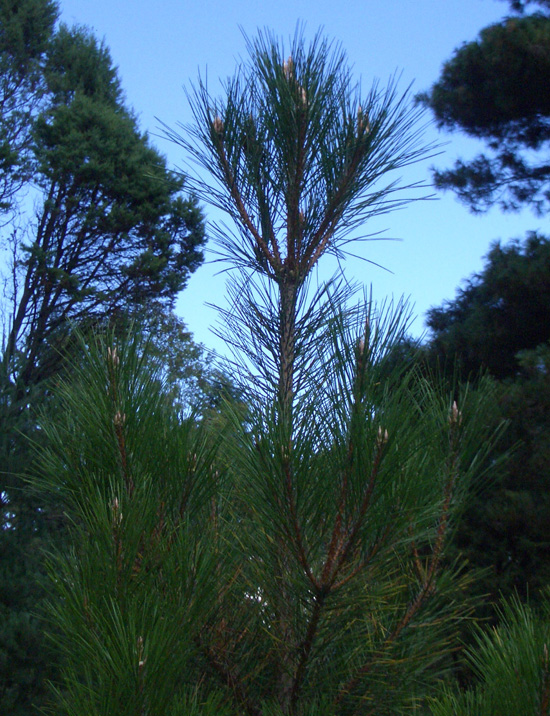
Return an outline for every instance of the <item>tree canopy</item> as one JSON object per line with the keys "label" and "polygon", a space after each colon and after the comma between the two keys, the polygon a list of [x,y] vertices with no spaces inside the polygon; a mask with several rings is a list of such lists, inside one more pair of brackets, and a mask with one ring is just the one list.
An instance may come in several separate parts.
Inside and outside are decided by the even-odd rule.
{"label": "tree canopy", "polygon": [[487,143],[490,153],[480,155],[469,161],[458,160],[452,169],[434,172],[436,185],[445,189],[451,189],[475,211],[482,211],[496,203],[506,210],[515,210],[527,205],[542,214],[550,208],[550,168],[547,157],[550,138],[550,103],[547,90],[550,79],[550,7],[547,2],[538,2],[540,9],[530,14],[523,14],[528,3],[511,3],[518,13],[482,30],[477,40],[463,44],[444,65],[439,79],[428,92],[421,94],[418,99],[432,110],[439,126],[452,130],[460,130]]}
{"label": "tree canopy", "polygon": [[482,271],[466,280],[454,299],[429,312],[427,321],[431,331],[431,338],[423,348],[425,361],[453,374],[457,363],[464,377],[476,378],[481,372],[489,372],[496,381],[497,410],[509,424],[500,450],[510,450],[510,456],[500,469],[499,479],[474,496],[462,519],[454,541],[455,546],[473,568],[480,567],[485,571],[476,589],[490,597],[484,608],[485,616],[495,617],[495,609],[487,608],[490,601],[497,602],[502,594],[509,597],[515,593],[525,600],[537,601],[550,576],[550,501],[549,496],[550,474],[550,315],[550,240],[532,233],[523,242],[497,243],[492,246]]}
{"label": "tree canopy", "polygon": [[[168,308],[202,260],[201,248],[205,241],[203,217],[197,203],[183,194],[184,180],[167,169],[166,161],[139,130],[136,119],[125,104],[119,79],[107,48],[85,28],[53,27],[57,7],[45,0],[29,0],[22,6],[7,1],[1,8],[7,19],[0,62],[12,94],[12,112],[3,115],[4,145],[11,164],[2,176],[5,181],[4,197],[12,202],[2,231],[11,259],[10,292],[3,311],[9,316],[4,355],[4,369],[25,384],[47,377],[58,337],[69,320],[93,322],[153,302]],[[35,35],[35,27],[40,21],[43,35]],[[29,193],[36,208],[34,212],[29,208]]]}
{"label": "tree canopy", "polygon": [[427,315],[427,325],[432,331],[431,350],[443,360],[459,360],[465,376],[487,368],[496,378],[514,377],[520,368],[517,356],[520,351],[535,349],[550,339],[550,240],[532,232],[524,242],[517,240],[504,245],[498,241],[490,248],[483,270],[464,281],[464,286],[458,289],[456,298],[430,310]]}

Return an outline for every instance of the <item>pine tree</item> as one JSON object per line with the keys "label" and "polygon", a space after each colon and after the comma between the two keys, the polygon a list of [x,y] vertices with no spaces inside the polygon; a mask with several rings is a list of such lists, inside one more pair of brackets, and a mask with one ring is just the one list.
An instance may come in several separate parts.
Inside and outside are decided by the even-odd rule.
{"label": "pine tree", "polygon": [[[431,109],[439,126],[454,131],[460,131],[485,142],[488,151],[468,161],[458,160],[453,168],[434,172],[435,184],[444,189],[450,189],[474,211],[484,211],[496,204],[506,210],[515,211],[527,206],[544,215],[549,207],[548,181],[550,177],[546,155],[550,136],[548,126],[550,110],[546,89],[550,75],[550,4],[545,0],[519,1],[509,3],[517,13],[483,29],[477,39],[463,44],[443,66],[440,79],[427,91],[417,98]],[[531,14],[524,13],[532,5],[537,6]]]}
{"label": "pine tree", "polygon": [[318,35],[308,46],[298,30],[288,53],[269,32],[248,43],[250,59],[227,85],[225,100],[213,100],[201,83],[192,98],[197,124],[182,142],[214,174],[218,186],[194,185],[236,219],[236,235],[219,234],[221,247],[232,259],[237,272],[229,288],[233,306],[225,314],[228,338],[237,352],[232,371],[248,409],[246,418],[229,404],[222,422],[181,420],[170,407],[159,379],[132,340],[86,344],[73,383],[60,387],[61,411],[42,425],[49,446],[41,458],[41,484],[51,488],[73,519],[74,552],[52,558],[53,618],[65,658],[56,711],[74,716],[144,714],[244,714],[256,716],[370,713],[399,715],[416,706],[448,665],[445,659],[458,618],[456,592],[466,578],[458,569],[440,569],[447,536],[469,480],[482,472],[494,431],[485,418],[484,393],[464,390],[454,399],[386,358],[403,333],[406,313],[358,301],[335,281],[310,293],[310,272],[326,251],[341,252],[351,230],[370,216],[400,202],[388,173],[423,156],[415,128],[417,116],[393,85],[361,97],[342,52]]}

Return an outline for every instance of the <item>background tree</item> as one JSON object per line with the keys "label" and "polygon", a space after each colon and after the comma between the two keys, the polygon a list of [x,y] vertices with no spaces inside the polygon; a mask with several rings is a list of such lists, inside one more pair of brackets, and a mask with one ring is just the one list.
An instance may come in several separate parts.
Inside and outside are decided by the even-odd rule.
{"label": "background tree", "polygon": [[486,368],[495,378],[512,378],[519,372],[518,352],[535,349],[550,339],[550,240],[533,233],[523,242],[516,240],[503,245],[499,242],[493,244],[487,256],[483,270],[464,281],[464,287],[458,288],[456,298],[428,311],[426,322],[432,332],[431,348],[442,361],[452,362],[458,358],[465,377]]}
{"label": "background tree", "polygon": [[73,385],[60,386],[61,411],[42,425],[48,442],[41,461],[41,477],[73,517],[74,555],[60,554],[51,567],[56,604],[53,612],[65,658],[57,711],[69,714],[196,714],[244,713],[248,716],[350,715],[362,710],[398,715],[419,704],[442,671],[456,621],[456,593],[461,585],[460,569],[440,570],[447,533],[470,478],[482,472],[494,431],[487,419],[485,392],[460,391],[458,402],[384,358],[403,332],[403,310],[385,310],[368,301],[345,305],[351,295],[334,282],[308,293],[308,275],[326,251],[340,252],[351,228],[398,201],[389,172],[423,156],[416,129],[417,112],[395,90],[374,88],[365,98],[351,79],[344,54],[319,35],[308,45],[299,30],[290,42],[290,54],[269,32],[248,43],[249,55],[221,99],[213,99],[201,83],[192,97],[196,120],[192,134],[181,139],[218,182],[214,189],[199,181],[196,185],[237,220],[236,235],[218,236],[238,272],[231,285],[232,309],[225,313],[233,347],[240,352],[233,365],[250,412],[244,425],[241,412],[230,410],[225,435],[204,420],[200,425],[178,420],[132,342],[87,345]]}
{"label": "background tree", "polygon": [[[548,370],[549,242],[533,232],[522,242],[492,245],[484,270],[467,281],[454,300],[428,312],[428,324],[433,334],[425,349],[427,362],[438,362],[443,369],[453,371],[455,362],[460,363],[465,378],[485,369],[498,380],[499,403],[503,416],[510,420],[507,442],[517,450],[498,482],[482,494],[466,512],[455,542],[472,564],[489,569],[480,587],[496,601],[501,593],[511,595],[515,589],[522,598],[538,598],[539,589],[548,581],[548,477]],[[547,153],[550,136],[546,86],[550,70],[550,5],[546,0],[520,1],[509,2],[514,14],[483,30],[476,41],[465,43],[444,66],[439,81],[417,99],[432,110],[440,127],[461,131],[486,142],[489,151],[469,161],[459,160],[451,170],[435,171],[436,186],[451,189],[474,211],[484,211],[496,203],[507,211],[529,206],[541,215],[548,211],[550,198]]]}
{"label": "background tree", "polygon": [[[495,203],[507,210],[515,210],[527,205],[540,213],[547,212],[550,205],[548,154],[550,106],[546,89],[550,79],[550,5],[545,1],[535,3],[511,2],[512,7],[520,12],[482,30],[478,40],[463,44],[444,65],[440,78],[429,91],[419,96],[419,100],[432,110],[439,126],[452,130],[459,130],[487,142],[490,153],[480,155],[470,161],[458,160],[453,169],[434,172],[436,186],[450,188],[474,211],[483,211]],[[533,14],[522,14],[529,5],[539,6]]]}
{"label": "background tree", "polygon": [[32,116],[39,108],[44,97],[45,89],[42,72],[42,61],[57,18],[57,6],[55,2],[46,0],[3,0],[0,10],[0,157],[0,210],[2,214],[11,208],[20,189],[30,178],[32,172],[30,166]]}
{"label": "background tree", "polygon": [[474,377],[485,370],[498,379],[497,396],[500,413],[510,423],[502,447],[514,448],[510,460],[502,467],[499,480],[481,492],[466,511],[455,539],[455,545],[472,565],[488,570],[477,587],[496,603],[501,595],[511,596],[515,593],[525,600],[537,601],[550,576],[549,546],[550,502],[550,437],[548,419],[550,404],[549,362],[550,320],[550,241],[534,234],[523,242],[515,241],[505,245],[495,244],[489,253],[483,270],[466,281],[465,287],[458,290],[456,299],[430,311],[427,322],[432,331],[431,339],[424,348],[424,358],[430,364],[438,363],[443,369],[453,371],[456,363],[461,368],[463,377]]}
{"label": "background tree", "polygon": [[[49,0],[4,0],[0,7],[0,237],[5,263],[2,303],[3,338],[0,377],[0,494],[1,498],[0,659],[0,712],[27,715],[32,703],[39,704],[44,694],[43,676],[52,674],[52,657],[43,644],[42,623],[38,616],[43,598],[43,562],[38,556],[41,547],[60,541],[64,520],[55,499],[48,502],[25,489],[19,475],[29,471],[30,455],[24,435],[38,441],[36,412],[54,401],[50,387],[63,369],[63,357],[75,348],[70,342],[70,323],[85,328],[134,320],[142,322],[162,310],[169,315],[175,298],[202,260],[201,250],[205,240],[203,216],[196,201],[183,195],[183,180],[168,171],[165,160],[151,145],[124,102],[121,86],[107,48],[85,29],[57,26],[57,5]],[[180,378],[185,366],[191,372],[201,363],[200,353],[174,317],[164,322],[165,335],[172,333],[172,356],[180,361]]]}
{"label": "background tree", "polygon": [[139,304],[155,302],[170,308],[176,295],[185,285],[190,272],[199,266],[204,235],[202,216],[192,200],[181,198],[182,180],[167,172],[165,161],[138,131],[135,120],[121,103],[121,89],[108,53],[86,30],[70,30],[62,26],[52,41],[43,71],[48,90],[48,104],[33,122],[33,181],[40,193],[40,207],[35,218],[14,241],[14,287],[11,316],[4,354],[5,369],[27,385],[47,376],[58,357],[58,343],[68,321],[96,321]]}

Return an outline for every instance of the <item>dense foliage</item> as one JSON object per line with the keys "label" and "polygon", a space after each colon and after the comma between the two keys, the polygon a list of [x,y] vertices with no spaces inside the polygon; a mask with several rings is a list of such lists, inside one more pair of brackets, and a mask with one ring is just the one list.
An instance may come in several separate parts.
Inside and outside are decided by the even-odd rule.
{"label": "dense foliage", "polygon": [[511,597],[515,592],[524,600],[537,601],[550,576],[550,437],[548,417],[550,413],[550,240],[532,234],[526,240],[494,245],[487,256],[483,271],[469,279],[454,299],[428,313],[428,323],[432,331],[431,341],[424,347],[424,360],[452,373],[457,363],[464,377],[474,377],[485,370],[496,379],[498,404],[502,417],[509,422],[505,442],[500,446],[511,450],[511,457],[503,467],[498,481],[490,484],[472,501],[463,519],[454,544],[473,566],[487,570],[478,585],[479,592],[488,594],[491,602],[496,603],[501,595]]}
{"label": "dense foliage", "polygon": [[432,716],[514,716],[518,714],[531,714],[535,716],[546,716],[550,710],[550,664],[548,648],[550,637],[550,605],[547,591],[542,609],[538,612],[515,599],[507,600],[500,611],[500,624],[496,629],[489,631],[478,630],[476,634],[476,646],[469,651],[468,658],[477,677],[476,686],[461,693],[448,689],[445,695],[432,702],[431,709]]}
{"label": "dense foliage", "polygon": [[0,712],[27,716],[32,703],[40,706],[45,692],[44,678],[53,675],[56,665],[43,641],[40,611],[43,599],[44,561],[40,552],[63,539],[65,521],[56,500],[33,496],[20,477],[30,469],[29,440],[38,441],[37,410],[56,409],[52,388],[62,369],[65,354],[74,354],[69,325],[78,323],[81,328],[126,322],[132,318],[146,325],[150,317],[164,312],[166,332],[171,334],[171,355],[179,353],[180,369],[172,382],[178,391],[185,368],[194,371],[202,361],[201,353],[175,318],[168,320],[175,297],[201,262],[205,238],[203,217],[196,201],[182,194],[184,180],[168,171],[165,161],[140,131],[135,117],[125,104],[119,79],[107,48],[86,29],[57,24],[58,8],[52,0],[1,0],[0,5],[0,243],[3,258],[1,310],[3,331],[0,365]]}
{"label": "dense foliage", "polygon": [[245,714],[249,716],[349,715],[374,710],[380,714],[402,714],[419,707],[450,667],[449,654],[466,605],[456,597],[468,580],[458,564],[443,567],[443,555],[467,486],[486,471],[496,428],[488,418],[489,388],[472,391],[466,385],[453,395],[387,358],[405,330],[406,312],[359,300],[335,281],[309,293],[307,277],[326,251],[339,251],[348,229],[386,206],[396,187],[387,173],[423,156],[415,128],[416,111],[392,88],[360,96],[342,52],[318,35],[308,46],[299,30],[286,53],[283,44],[266,32],[248,44],[250,54],[221,99],[211,98],[202,84],[194,94],[195,138],[182,140],[215,177],[215,190],[198,180],[197,187],[237,219],[238,231],[218,237],[238,269],[230,286],[234,303],[225,316],[235,356],[233,373],[248,407],[246,417],[230,403],[214,421],[184,419],[172,408],[159,373],[134,341],[113,336],[104,341],[84,341],[82,364],[58,389],[62,410],[42,423],[48,446],[41,453],[39,483],[56,495],[72,518],[72,552],[60,551],[49,563],[55,600],[51,611],[64,659],[54,712],[78,715]]}

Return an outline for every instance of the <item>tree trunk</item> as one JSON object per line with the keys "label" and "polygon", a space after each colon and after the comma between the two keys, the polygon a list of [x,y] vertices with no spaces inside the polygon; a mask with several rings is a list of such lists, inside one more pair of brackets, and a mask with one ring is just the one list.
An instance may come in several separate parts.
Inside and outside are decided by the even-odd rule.
{"label": "tree trunk", "polygon": [[[279,354],[279,419],[281,423],[283,441],[281,447],[283,451],[281,479],[284,483],[283,494],[291,501],[293,490],[292,455],[294,380],[296,329],[296,317],[298,286],[295,280],[285,276],[284,281],[279,284],[280,297]],[[281,652],[279,682],[279,702],[285,714],[291,703],[294,675],[293,654],[294,656],[296,639],[292,627],[292,594],[288,581],[290,568],[287,545],[282,542],[280,546],[280,591],[279,628],[282,648]]]}

